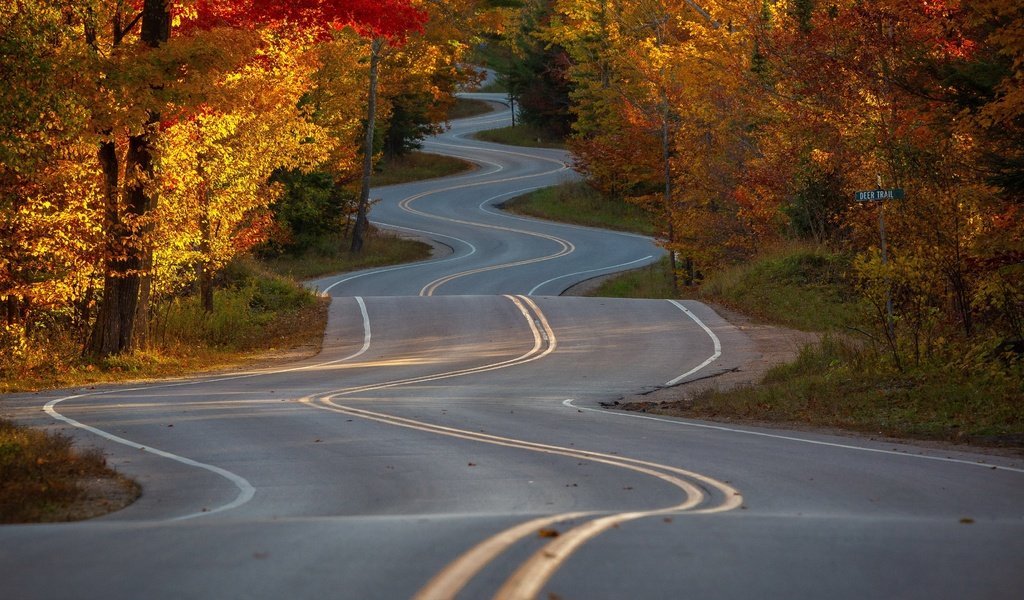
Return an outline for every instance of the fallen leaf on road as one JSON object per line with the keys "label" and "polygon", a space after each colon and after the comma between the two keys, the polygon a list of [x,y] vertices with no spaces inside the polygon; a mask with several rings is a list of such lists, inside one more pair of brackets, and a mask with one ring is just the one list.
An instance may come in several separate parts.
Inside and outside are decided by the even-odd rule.
{"label": "fallen leaf on road", "polygon": [[557,537],[561,534],[557,530],[551,529],[543,528],[538,531],[538,536],[542,538],[552,538]]}

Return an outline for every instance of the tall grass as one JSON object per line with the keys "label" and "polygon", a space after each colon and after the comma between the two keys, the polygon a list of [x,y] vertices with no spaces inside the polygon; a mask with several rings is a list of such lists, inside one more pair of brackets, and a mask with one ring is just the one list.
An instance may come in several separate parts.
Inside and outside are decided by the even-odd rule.
{"label": "tall grass", "polygon": [[244,351],[260,347],[268,343],[273,347],[280,347],[280,341],[287,338],[287,325],[274,323],[292,314],[312,307],[317,301],[311,292],[282,277],[249,271],[238,276],[239,280],[225,288],[214,291],[214,311],[207,313],[202,309],[199,299],[194,296],[173,299],[158,309],[158,317],[154,326],[157,342],[164,348],[194,347],[198,344],[218,349]]}
{"label": "tall grass", "polygon": [[711,274],[700,288],[700,298],[725,304],[748,315],[772,322],[808,331],[823,331],[848,327],[856,323],[864,309],[856,295],[849,277],[850,259],[847,255],[814,245],[793,244],[782,248],[774,249],[751,261]]}

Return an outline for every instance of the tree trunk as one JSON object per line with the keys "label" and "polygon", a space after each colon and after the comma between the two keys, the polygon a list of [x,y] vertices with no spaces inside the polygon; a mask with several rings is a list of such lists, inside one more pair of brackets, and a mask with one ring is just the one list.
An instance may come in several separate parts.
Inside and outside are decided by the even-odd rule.
{"label": "tree trunk", "polygon": [[[152,226],[148,218],[156,206],[156,198],[147,192],[144,181],[128,181],[125,187],[125,210],[131,218],[126,221],[120,218],[118,175],[118,162],[113,141],[104,141],[99,150],[99,160],[104,173],[106,212],[107,261],[103,296],[87,352],[96,357],[104,357],[125,352],[147,342],[149,295],[152,261],[152,245],[147,238]],[[144,132],[130,137],[126,163],[127,178],[137,173],[147,180],[153,176],[153,142],[151,138],[156,133],[160,120],[159,112],[150,110]],[[142,41],[153,49],[168,40],[170,31],[170,14],[165,0],[145,0],[142,13]]]}
{"label": "tree trunk", "polygon": [[[104,188],[106,245],[105,251],[108,257],[104,279],[103,296],[89,342],[88,351],[93,356],[102,357],[121,352],[130,345],[134,320],[134,308],[137,301],[137,282],[131,280],[130,274],[133,270],[134,265],[125,244],[129,234],[120,217],[119,202],[119,166],[114,141],[103,141],[98,151],[98,157],[103,173]],[[132,305],[129,319],[122,318],[128,304]]]}
{"label": "tree trunk", "polygon": [[384,38],[376,38],[371,43],[369,92],[368,97],[367,118],[365,135],[362,180],[360,195],[350,251],[355,254],[362,251],[366,231],[368,227],[368,217],[367,217],[373,161],[373,154],[375,131],[378,75],[380,56],[384,43]]}
{"label": "tree trunk", "polygon": [[671,169],[671,145],[670,114],[667,93],[663,86],[661,90],[662,110],[662,129],[661,134],[663,169],[663,204],[668,225],[670,257],[672,276],[672,291],[674,295],[679,295],[679,284],[677,266],[677,260],[675,248],[676,237],[674,223],[674,215],[673,211],[674,193]]}
{"label": "tree trunk", "polygon": [[207,314],[212,313],[214,309],[212,261],[211,257],[212,249],[210,217],[210,194],[208,184],[203,166],[203,158],[200,157],[198,172],[202,180],[199,197],[201,211],[200,216],[199,227],[201,236],[199,249],[201,257],[197,267],[201,302],[204,310]]}

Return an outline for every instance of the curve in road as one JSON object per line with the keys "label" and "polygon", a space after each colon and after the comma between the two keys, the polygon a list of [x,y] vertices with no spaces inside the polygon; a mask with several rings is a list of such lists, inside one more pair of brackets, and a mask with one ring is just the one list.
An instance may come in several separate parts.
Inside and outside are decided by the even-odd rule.
{"label": "curve in road", "polygon": [[233,375],[4,398],[27,421],[72,426],[71,434],[108,452],[110,463],[143,483],[144,495],[128,509],[83,523],[0,527],[0,593],[5,598],[536,598],[662,598],[679,596],[813,598],[1017,598],[1022,587],[1024,504],[1021,461],[805,432],[785,432],[605,411],[597,403],[737,367],[755,356],[745,335],[702,304],[692,302],[558,297],[565,288],[585,278],[658,259],[661,251],[647,238],[506,215],[493,206],[521,192],[571,178],[566,155],[558,150],[505,148],[468,139],[471,131],[508,123],[507,111],[459,122],[425,149],[470,159],[480,168],[453,178],[382,188],[372,216],[379,225],[426,236],[453,249],[445,258],[320,279],[310,284],[333,296],[322,355],[299,363]]}

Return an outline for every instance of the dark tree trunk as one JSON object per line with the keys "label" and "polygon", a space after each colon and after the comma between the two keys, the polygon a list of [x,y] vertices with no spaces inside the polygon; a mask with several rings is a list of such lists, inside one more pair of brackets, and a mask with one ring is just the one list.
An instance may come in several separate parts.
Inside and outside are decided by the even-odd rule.
{"label": "dark tree trunk", "polygon": [[[147,237],[152,225],[146,221],[156,205],[156,198],[147,192],[144,181],[129,180],[125,188],[125,211],[131,218],[122,220],[118,197],[118,164],[114,142],[106,141],[100,146],[99,159],[104,173],[108,259],[104,279],[104,292],[88,348],[90,354],[98,358],[126,352],[147,341],[149,293],[152,262],[152,248]],[[130,137],[126,163],[128,177],[137,172],[147,179],[153,175],[153,137],[160,121],[160,112],[150,110],[144,132]],[[141,40],[154,49],[170,38],[170,14],[165,0],[145,0],[142,13]]]}
{"label": "dark tree trunk", "polygon": [[103,141],[98,151],[98,157],[104,176],[104,187],[106,246],[107,261],[103,287],[104,293],[93,329],[88,348],[90,354],[99,357],[114,354],[123,350],[131,342],[133,321],[117,318],[123,311],[129,295],[137,299],[137,288],[133,288],[129,281],[129,274],[132,270],[132,261],[124,244],[129,234],[121,219],[119,203],[119,166],[114,141]]}
{"label": "dark tree trunk", "polygon": [[[672,279],[672,291],[674,295],[679,295],[679,290],[677,255],[675,249],[676,235],[673,217],[674,190],[671,167],[671,160],[672,156],[671,145],[670,116],[667,93],[663,88],[661,92],[662,108],[662,129],[661,133],[663,172],[663,203],[666,219],[668,223],[669,250]],[[689,281],[686,285],[692,285]]]}
{"label": "dark tree trunk", "polygon": [[373,151],[376,114],[378,71],[381,51],[385,41],[381,38],[372,40],[371,47],[369,92],[366,129],[365,133],[362,182],[350,251],[358,254],[363,249],[365,233],[368,228],[368,216],[369,198],[373,161]]}
{"label": "dark tree trunk", "polygon": [[211,267],[212,240],[210,218],[210,197],[208,185],[205,179],[202,158],[200,158],[199,173],[203,180],[199,196],[201,210],[199,226],[201,236],[199,249],[201,256],[197,269],[198,280],[200,291],[200,296],[203,308],[206,313],[212,313],[214,309],[213,282],[213,275]]}

